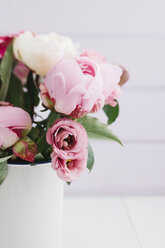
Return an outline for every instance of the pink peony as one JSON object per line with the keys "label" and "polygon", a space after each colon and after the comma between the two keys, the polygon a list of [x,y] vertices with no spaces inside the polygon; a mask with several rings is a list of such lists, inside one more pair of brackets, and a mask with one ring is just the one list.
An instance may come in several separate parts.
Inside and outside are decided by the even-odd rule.
{"label": "pink peony", "polygon": [[26,85],[25,84],[27,80],[28,74],[30,70],[21,62],[17,62],[19,63],[14,67],[13,74],[21,81],[22,85]]}
{"label": "pink peony", "polygon": [[11,106],[0,106],[0,117],[1,115],[0,122],[0,149],[5,149],[13,145],[19,140],[23,137],[26,136],[31,129],[32,125],[32,122],[29,114],[23,110],[23,109]]}
{"label": "pink peony", "polygon": [[107,61],[105,57],[94,50],[92,49],[86,49],[79,55],[83,57],[85,57],[83,56],[90,58],[94,60],[98,63],[100,64],[102,63],[106,63]]}
{"label": "pink peony", "polygon": [[117,101],[116,101],[121,94],[121,90],[119,86],[117,86],[113,92],[106,98],[105,103],[105,104],[112,105],[110,106],[115,107],[117,105]]}
{"label": "pink peony", "polygon": [[[108,104],[112,106],[114,106],[117,104],[115,100],[118,98],[121,92],[119,85],[122,79],[123,82],[127,76],[125,72],[127,70],[123,70],[123,67],[121,66],[110,64],[108,64],[105,58],[94,50],[86,50],[80,55],[82,56],[86,56],[93,59],[94,60],[100,65],[100,68],[103,79],[103,94],[105,99],[105,103],[103,104]],[[99,108],[100,102],[97,102],[93,108],[92,112],[96,112]]]}
{"label": "pink peony", "polygon": [[88,137],[86,131],[81,124],[70,119],[63,118],[56,120],[52,127],[48,130],[46,139],[48,143],[53,146],[52,160],[52,166],[57,172],[60,178],[66,181],[71,181],[81,173],[86,167],[87,157],[88,153],[87,151],[88,141]]}
{"label": "pink peony", "polygon": [[74,118],[79,118],[85,115],[90,112],[98,101],[100,102],[100,109],[104,104],[104,96],[102,93],[103,83],[99,65],[93,60],[89,58],[85,57],[77,57],[79,58],[65,59],[61,60],[56,66],[49,71],[44,82],[45,86],[50,98],[54,104],[54,107],[57,112],[72,116]]}
{"label": "pink peony", "polygon": [[52,99],[50,99],[49,95],[46,88],[44,84],[41,83],[39,86],[40,90],[40,94],[42,102],[45,107],[53,110],[54,108],[54,101],[53,103]]}
{"label": "pink peony", "polygon": [[113,105],[117,102],[115,100],[118,98],[121,92],[120,87],[118,84],[120,80],[120,78],[122,74],[122,70],[119,66],[106,63],[103,63],[99,66],[101,67],[101,71],[103,78],[104,83],[103,90],[103,94],[105,98],[105,104],[110,104],[108,105],[115,106]]}

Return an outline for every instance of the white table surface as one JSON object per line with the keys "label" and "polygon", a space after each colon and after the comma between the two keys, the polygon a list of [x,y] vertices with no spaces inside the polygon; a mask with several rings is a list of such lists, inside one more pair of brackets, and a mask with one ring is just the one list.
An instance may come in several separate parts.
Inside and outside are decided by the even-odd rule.
{"label": "white table surface", "polygon": [[72,198],[68,197],[64,199],[64,248],[165,248],[165,197],[122,197],[76,197]]}

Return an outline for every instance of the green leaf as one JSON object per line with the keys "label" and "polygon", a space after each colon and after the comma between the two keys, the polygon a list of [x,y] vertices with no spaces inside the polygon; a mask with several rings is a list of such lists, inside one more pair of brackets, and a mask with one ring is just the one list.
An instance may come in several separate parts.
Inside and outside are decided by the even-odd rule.
{"label": "green leaf", "polygon": [[60,118],[60,114],[53,112],[51,112],[48,117],[47,120],[46,128],[48,129],[50,127],[54,124],[55,120],[56,120]]}
{"label": "green leaf", "polygon": [[112,131],[109,130],[107,125],[101,122],[96,118],[93,118],[89,116],[85,116],[85,117],[78,119],[78,122],[83,125],[86,130],[89,137],[90,138],[104,139],[108,139],[113,140],[121,144],[122,145],[121,141],[118,138],[118,137],[113,134]]}
{"label": "green leaf", "polygon": [[[52,152],[52,146],[49,145],[46,140],[46,135],[48,128],[49,128],[54,124],[55,120],[59,119],[60,118],[60,114],[59,114],[55,112],[50,112],[50,113],[47,119],[44,120],[40,122],[38,122],[37,127],[38,129],[41,123],[44,127],[46,127],[46,129],[44,129],[44,132],[43,130],[43,126],[41,132],[42,135],[38,138],[37,143],[37,149],[38,153],[41,153],[44,158],[44,159],[48,160],[50,159],[50,155]],[[31,133],[30,134],[31,136]],[[33,136],[33,133],[32,134]]]}
{"label": "green leaf", "polygon": [[89,170],[90,172],[93,168],[94,162],[94,154],[91,146],[88,142],[88,154],[87,167]]}
{"label": "green leaf", "polygon": [[119,113],[119,105],[118,103],[115,107],[109,106],[111,105],[106,105],[103,107],[103,111],[104,111],[108,118],[108,125],[112,124],[116,119],[118,117]]}
{"label": "green leaf", "polygon": [[0,186],[6,178],[7,176],[8,171],[7,160],[6,161],[0,162]]}
{"label": "green leaf", "polygon": [[37,141],[37,149],[38,153],[42,153],[41,154],[51,146],[46,142],[46,133],[44,133]]}
{"label": "green leaf", "polygon": [[13,75],[11,75],[11,77],[8,91],[7,95],[6,100],[7,101],[11,103],[16,107],[19,107],[24,109],[25,102],[23,89],[21,83],[18,78],[17,78]]}
{"label": "green leaf", "polygon": [[43,162],[45,160],[43,155],[41,153],[37,153],[37,155],[35,157],[34,162],[37,163]]}
{"label": "green leaf", "polygon": [[35,161],[34,159],[35,162],[40,162],[44,161],[44,158],[42,154],[41,153],[37,153],[35,157]]}
{"label": "green leaf", "polygon": [[0,158],[0,163],[3,162],[4,162],[11,158],[13,156],[11,155],[9,156],[5,156],[7,157]]}
{"label": "green leaf", "polygon": [[33,79],[33,75],[31,71],[30,71],[28,75],[27,83],[27,87],[29,95],[30,98],[33,105],[36,106],[38,105],[40,100],[39,99],[39,95],[38,97],[39,92],[37,88]]}
{"label": "green leaf", "polygon": [[1,86],[0,89],[0,101],[4,101],[6,97],[9,85],[11,73],[12,71],[13,58],[12,43],[8,46],[8,47],[3,58],[1,62],[0,69]]}
{"label": "green leaf", "polygon": [[29,134],[27,135],[34,141],[36,141],[39,136],[40,132],[40,130],[36,127],[32,127],[32,128]]}
{"label": "green leaf", "polygon": [[31,98],[29,96],[28,92],[24,92],[25,106],[24,108],[26,112],[27,111],[32,117],[33,113],[33,107]]}

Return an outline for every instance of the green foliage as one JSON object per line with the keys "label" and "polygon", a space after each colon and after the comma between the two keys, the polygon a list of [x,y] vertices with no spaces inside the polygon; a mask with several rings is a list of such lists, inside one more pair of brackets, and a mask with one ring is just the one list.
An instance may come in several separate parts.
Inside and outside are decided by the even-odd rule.
{"label": "green foliage", "polygon": [[12,155],[8,155],[10,156],[1,157],[0,159],[0,163],[6,161],[12,157]]}
{"label": "green foliage", "polygon": [[103,107],[103,111],[104,111],[108,118],[108,122],[107,124],[109,125],[113,123],[115,121],[119,114],[119,105],[118,103],[115,107],[109,106],[111,105],[106,105]]}
{"label": "green foliage", "polygon": [[40,135],[41,130],[37,127],[33,127],[28,135],[33,141],[36,141]]}
{"label": "green foliage", "polygon": [[4,101],[6,97],[9,85],[12,69],[13,59],[12,42],[8,47],[3,58],[1,62],[0,69],[0,77],[1,81],[0,86],[0,101]]}
{"label": "green foliage", "polygon": [[46,125],[46,129],[50,128],[54,123],[55,121],[56,120],[60,118],[60,114],[59,114],[55,112],[50,112],[49,116],[48,116]]}
{"label": "green foliage", "polygon": [[121,141],[118,138],[118,137],[113,134],[112,131],[109,130],[107,125],[101,122],[96,118],[93,118],[89,116],[85,116],[85,117],[78,119],[78,122],[82,124],[86,130],[88,134],[89,138],[104,139],[109,139],[117,142],[121,144],[122,145]]}
{"label": "green foliage", "polygon": [[31,103],[33,106],[37,106],[39,103],[39,95],[38,97],[39,91],[36,85],[34,80],[33,79],[33,74],[31,70],[28,75],[27,83],[26,87],[27,86],[29,98],[31,99]]}
{"label": "green foliage", "polygon": [[37,152],[42,154],[45,150],[46,150],[51,146],[47,143],[46,138],[46,132],[43,132],[43,135],[38,138],[37,143]]}
{"label": "green foliage", "polygon": [[9,86],[7,95],[6,100],[7,101],[11,103],[16,107],[19,107],[25,109],[25,99],[24,94],[20,80],[12,74],[11,77]]}
{"label": "green foliage", "polygon": [[35,163],[44,161],[44,158],[42,154],[41,153],[37,153],[36,157],[35,155],[35,161],[34,159]]}
{"label": "green foliage", "polygon": [[89,170],[90,172],[93,168],[94,162],[94,154],[91,146],[88,142],[88,154],[87,167]]}
{"label": "green foliage", "polygon": [[27,92],[24,92],[25,105],[25,109],[31,116],[33,120],[34,110],[34,106],[37,106],[38,105],[40,100],[39,99],[39,95],[38,97],[39,92],[35,83],[33,79],[33,74],[31,70],[28,75],[26,86]]}

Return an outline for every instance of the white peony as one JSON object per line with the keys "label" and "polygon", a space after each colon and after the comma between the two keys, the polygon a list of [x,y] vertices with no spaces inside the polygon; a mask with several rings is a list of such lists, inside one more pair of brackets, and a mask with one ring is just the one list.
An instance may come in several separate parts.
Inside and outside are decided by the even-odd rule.
{"label": "white peony", "polygon": [[15,38],[13,44],[13,48],[14,56],[28,67],[39,75],[44,76],[46,75],[49,70],[59,62],[62,58],[67,57],[73,57],[77,55],[78,51],[78,46],[72,42],[72,40],[68,37],[61,36],[55,33],[36,35],[28,31],[26,31]]}

